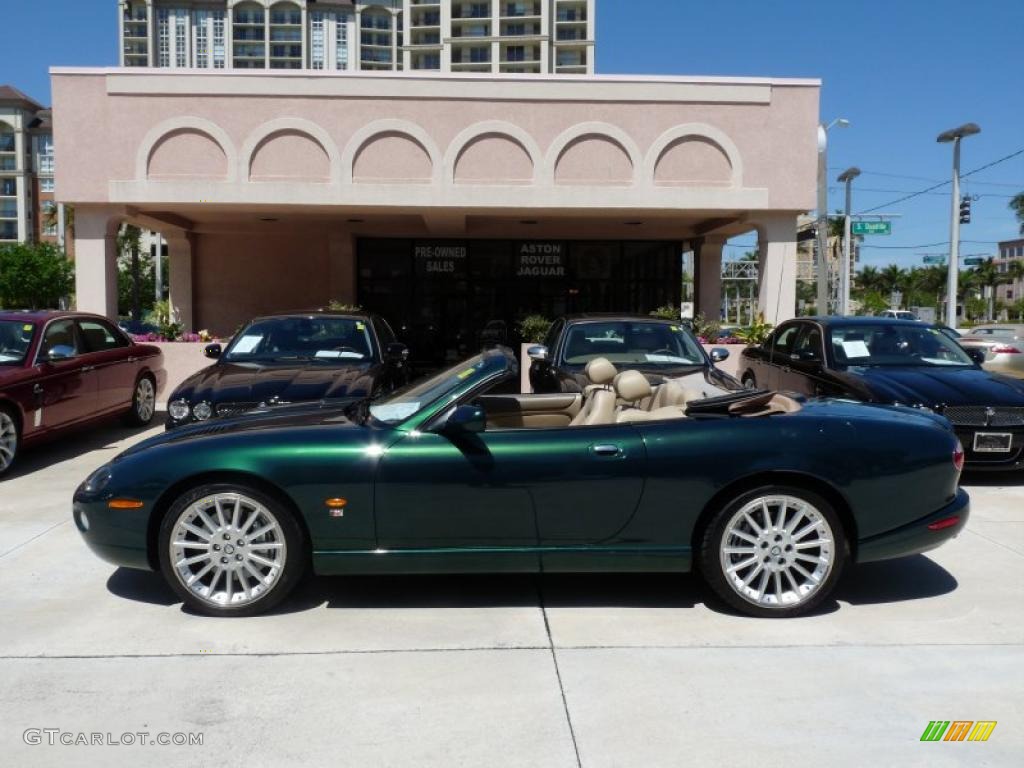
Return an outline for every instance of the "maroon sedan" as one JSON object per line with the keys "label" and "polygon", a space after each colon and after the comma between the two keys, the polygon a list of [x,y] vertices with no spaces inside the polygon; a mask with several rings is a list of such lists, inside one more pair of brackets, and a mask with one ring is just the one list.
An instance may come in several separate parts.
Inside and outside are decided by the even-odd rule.
{"label": "maroon sedan", "polygon": [[166,381],[162,352],[156,347],[136,344],[106,318],[82,313],[0,311],[0,477],[10,468],[21,447],[106,418],[122,416],[135,425],[147,425],[154,416],[156,396]]}

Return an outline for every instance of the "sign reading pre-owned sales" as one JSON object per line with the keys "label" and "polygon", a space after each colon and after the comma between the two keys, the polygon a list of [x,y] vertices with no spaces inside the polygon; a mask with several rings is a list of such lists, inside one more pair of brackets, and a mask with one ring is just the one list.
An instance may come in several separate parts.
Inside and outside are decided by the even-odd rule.
{"label": "sign reading pre-owned sales", "polygon": [[467,256],[467,247],[463,245],[416,245],[414,251],[417,274],[424,275],[451,276],[464,273]]}
{"label": "sign reading pre-owned sales", "polygon": [[565,248],[564,243],[530,242],[519,244],[517,251],[516,272],[516,277],[537,277],[548,278],[565,276]]}

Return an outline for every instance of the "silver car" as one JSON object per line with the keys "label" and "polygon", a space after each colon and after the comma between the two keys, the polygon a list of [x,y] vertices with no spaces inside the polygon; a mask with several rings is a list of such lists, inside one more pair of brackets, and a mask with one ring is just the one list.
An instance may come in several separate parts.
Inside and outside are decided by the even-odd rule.
{"label": "silver car", "polygon": [[985,359],[982,365],[983,369],[996,373],[1000,373],[1018,378],[1024,378],[1024,325],[1020,324],[1008,325],[986,325],[973,328],[959,339],[959,343],[966,349],[980,349],[985,351]]}

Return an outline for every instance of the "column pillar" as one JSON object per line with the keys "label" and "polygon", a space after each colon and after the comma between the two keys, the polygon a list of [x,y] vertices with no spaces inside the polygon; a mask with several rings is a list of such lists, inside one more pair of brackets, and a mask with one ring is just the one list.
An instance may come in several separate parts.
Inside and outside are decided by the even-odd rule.
{"label": "column pillar", "polygon": [[172,320],[181,324],[184,332],[194,332],[194,298],[193,283],[194,261],[194,236],[184,232],[167,235],[169,270],[169,301]]}
{"label": "column pillar", "polygon": [[329,287],[330,294],[329,299],[348,304],[357,304],[356,285],[356,271],[355,238],[349,230],[332,228],[328,233]]}
{"label": "column pillar", "polygon": [[793,213],[763,218],[757,225],[759,240],[759,290],[758,311],[768,323],[776,324],[795,317],[796,311],[797,236],[797,217]]}
{"label": "column pillar", "polygon": [[120,213],[118,209],[100,206],[78,205],[76,209],[74,234],[75,244],[75,280],[76,306],[78,310],[103,315],[116,321],[118,313],[117,258],[117,232],[120,221]]}
{"label": "column pillar", "polygon": [[702,313],[706,319],[717,321],[721,316],[721,278],[722,258],[725,238],[715,238],[709,237],[704,239],[699,249],[699,265],[698,269],[699,279],[696,312]]}

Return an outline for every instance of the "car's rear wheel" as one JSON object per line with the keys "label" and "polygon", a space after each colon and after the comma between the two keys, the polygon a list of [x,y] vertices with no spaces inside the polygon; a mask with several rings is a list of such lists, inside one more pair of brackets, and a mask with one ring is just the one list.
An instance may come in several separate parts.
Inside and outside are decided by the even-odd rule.
{"label": "car's rear wheel", "polygon": [[7,473],[13,465],[18,453],[20,437],[17,423],[11,413],[4,408],[0,408],[0,477]]}
{"label": "car's rear wheel", "polygon": [[283,504],[258,490],[240,484],[218,483],[200,487],[183,495],[175,502],[162,522],[158,539],[160,564],[163,575],[185,604],[196,611],[213,616],[249,616],[267,611],[286,597],[302,577],[307,561],[304,534],[294,516]]}
{"label": "car's rear wheel", "polygon": [[130,411],[126,416],[126,421],[133,426],[146,426],[152,421],[156,408],[156,389],[153,381],[147,374],[139,377],[136,382]]}
{"label": "car's rear wheel", "polygon": [[713,516],[705,531],[699,554],[699,567],[705,579],[719,597],[738,611],[758,617],[791,617],[809,612],[827,598],[837,582],[848,555],[848,546],[840,519],[826,499],[806,489],[784,486],[765,486],[741,494]]}

